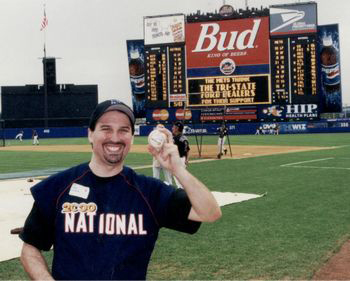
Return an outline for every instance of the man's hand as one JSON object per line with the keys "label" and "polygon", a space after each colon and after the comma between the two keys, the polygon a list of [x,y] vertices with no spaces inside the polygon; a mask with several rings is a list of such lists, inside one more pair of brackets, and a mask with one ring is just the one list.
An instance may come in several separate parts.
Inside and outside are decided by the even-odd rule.
{"label": "man's hand", "polygon": [[177,169],[179,169],[183,168],[183,164],[181,163],[181,159],[180,159],[177,146],[173,143],[173,137],[171,132],[165,128],[158,128],[158,130],[166,135],[166,140],[161,149],[158,151],[153,147],[150,145],[148,145],[148,151],[158,160],[162,167],[166,168],[168,170],[173,174],[175,174]]}
{"label": "man's hand", "polygon": [[148,145],[149,152],[159,161],[162,166],[170,171],[180,182],[188,196],[192,206],[188,219],[196,221],[207,222],[213,222],[221,217],[221,210],[213,195],[206,186],[191,174],[189,172],[183,164],[180,158],[177,146],[173,142],[173,138],[171,132],[164,128],[165,129],[158,129],[167,136],[167,139],[160,151],[158,151],[150,145]]}

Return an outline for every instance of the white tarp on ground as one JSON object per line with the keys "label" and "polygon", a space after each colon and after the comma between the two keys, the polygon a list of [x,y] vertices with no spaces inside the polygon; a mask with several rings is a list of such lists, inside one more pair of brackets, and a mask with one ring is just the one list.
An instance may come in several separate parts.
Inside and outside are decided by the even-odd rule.
{"label": "white tarp on ground", "polygon": [[230,204],[236,203],[262,197],[263,196],[267,193],[259,195],[257,194],[240,193],[224,192],[219,192],[213,191],[212,193],[220,206],[224,206]]}
{"label": "white tarp on ground", "polygon": [[19,256],[21,250],[22,242],[17,235],[10,234],[11,229],[23,226],[26,218],[32,207],[33,203],[33,199],[29,190],[31,186],[40,181],[34,179],[34,182],[29,182],[25,179],[17,179],[13,180],[0,181],[0,250],[0,261],[11,259]]}
{"label": "white tarp on ground", "polygon": [[[33,200],[29,188],[40,181],[35,179],[34,182],[28,182],[27,179],[17,179],[15,180],[0,180],[0,257],[0,261],[8,260],[14,258],[19,257],[22,245],[21,239],[16,235],[10,234],[11,229],[17,228],[23,226],[26,218],[30,211],[33,204]],[[261,195],[241,193],[223,192],[212,192],[221,207],[222,206],[261,197]]]}

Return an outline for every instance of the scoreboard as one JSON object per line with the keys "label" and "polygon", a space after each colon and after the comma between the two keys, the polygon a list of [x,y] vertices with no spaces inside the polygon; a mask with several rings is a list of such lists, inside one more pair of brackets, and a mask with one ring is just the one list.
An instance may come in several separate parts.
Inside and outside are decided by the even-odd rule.
{"label": "scoreboard", "polygon": [[273,103],[281,104],[290,103],[290,91],[289,84],[290,86],[289,63],[289,58],[288,54],[289,46],[289,40],[286,38],[282,38],[278,39],[271,39],[271,76],[274,77],[271,84],[272,98]]}
{"label": "scoreboard", "polygon": [[185,62],[185,35],[184,31],[185,27],[185,18],[184,14],[169,15],[149,17],[144,17],[145,53],[146,75],[145,83],[147,99],[146,108],[153,108],[184,107],[186,98],[185,85],[185,73],[186,69]]}
{"label": "scoreboard", "polygon": [[147,103],[148,107],[166,107],[168,102],[167,90],[168,86],[168,76],[167,72],[168,68],[166,56],[166,49],[163,47],[155,47],[153,48],[145,48],[146,76],[145,82],[147,86]]}
{"label": "scoreboard", "polygon": [[[210,109],[210,120],[216,113],[216,108],[224,108],[235,113],[232,119],[242,121],[265,120],[282,121],[309,117],[298,113],[292,116],[289,111],[307,108],[312,109],[312,118],[318,118],[320,100],[319,93],[317,21],[316,3],[306,3],[270,6],[269,15],[242,18],[218,19],[205,21],[195,20],[186,22],[183,15],[148,18],[145,22],[145,70],[146,108],[152,110],[187,108],[203,112]],[[285,12],[295,16],[290,24],[286,24],[283,20]]]}
{"label": "scoreboard", "polygon": [[271,74],[274,79],[272,79],[271,87],[272,93],[272,103],[277,104],[302,103],[317,103],[318,99],[317,94],[317,75],[316,52],[316,39],[315,35],[305,35],[305,36],[282,38],[275,38],[271,40]]}
{"label": "scoreboard", "polygon": [[169,107],[184,107],[186,99],[186,79],[185,74],[186,70],[185,59],[185,52],[184,45],[180,46],[176,46],[168,47],[168,55],[169,77]]}
{"label": "scoreboard", "polygon": [[184,102],[186,99],[185,87],[186,83],[185,76],[185,56],[184,45],[180,46],[169,46],[145,47],[146,74],[146,79],[147,107],[154,108],[177,107],[184,107]]}
{"label": "scoreboard", "polygon": [[291,103],[313,103],[318,101],[317,92],[317,79],[316,56],[316,35],[310,35],[290,39],[290,54],[291,60],[290,64],[291,70],[291,88],[292,98]]}

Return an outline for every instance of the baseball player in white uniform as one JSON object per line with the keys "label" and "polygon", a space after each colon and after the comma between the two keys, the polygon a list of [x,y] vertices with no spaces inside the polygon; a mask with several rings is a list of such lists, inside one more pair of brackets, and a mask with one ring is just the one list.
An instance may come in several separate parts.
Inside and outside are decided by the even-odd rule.
{"label": "baseball player in white uniform", "polygon": [[19,132],[15,137],[15,139],[20,139],[18,140],[22,142],[24,133],[22,129],[20,132],[19,130]]}
{"label": "baseball player in white uniform", "polygon": [[[172,185],[172,175],[168,170],[161,166],[161,165],[158,160],[157,161],[155,157],[153,157],[153,162],[152,166],[153,172],[153,177],[159,179],[160,179],[160,172],[163,171],[164,178],[164,182],[170,185]],[[155,129],[160,128],[164,128],[164,125],[160,124],[158,124],[155,128]]]}
{"label": "baseball player in white uniform", "polygon": [[36,130],[33,130],[33,136],[32,134],[33,141],[33,145],[39,145],[38,134]]}

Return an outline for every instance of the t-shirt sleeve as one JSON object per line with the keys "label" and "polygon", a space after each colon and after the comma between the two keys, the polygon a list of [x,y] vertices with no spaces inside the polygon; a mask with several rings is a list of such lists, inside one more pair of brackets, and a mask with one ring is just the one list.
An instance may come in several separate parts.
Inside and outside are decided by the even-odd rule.
{"label": "t-shirt sleeve", "polygon": [[175,230],[191,234],[193,234],[197,232],[202,222],[193,221],[188,219],[188,216],[192,207],[191,203],[186,193],[183,189],[176,189],[173,193],[169,199],[168,207],[166,216],[162,226]]}
{"label": "t-shirt sleeve", "polygon": [[38,207],[36,203],[34,203],[32,208],[25,222],[24,227],[22,231],[19,236],[24,242],[33,246],[40,250],[49,251],[53,243],[54,237],[54,227],[50,224],[46,218],[42,213]]}

